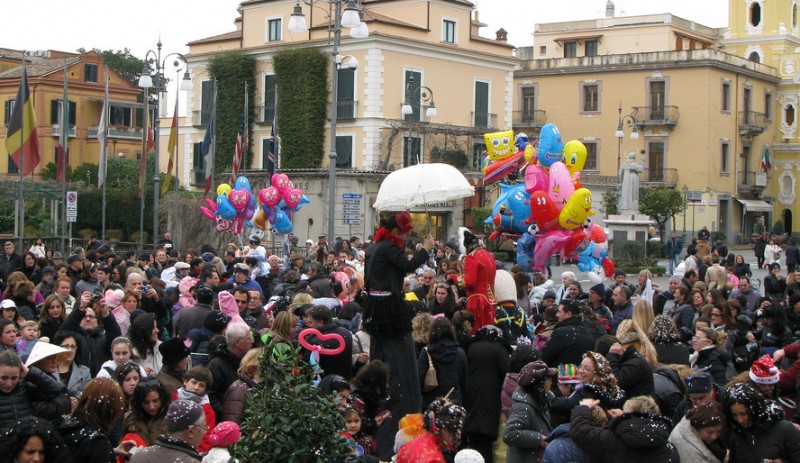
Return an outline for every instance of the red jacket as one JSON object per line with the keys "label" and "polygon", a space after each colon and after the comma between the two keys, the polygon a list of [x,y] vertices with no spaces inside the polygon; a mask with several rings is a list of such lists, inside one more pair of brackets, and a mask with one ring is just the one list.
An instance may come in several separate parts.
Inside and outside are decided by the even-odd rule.
{"label": "red jacket", "polygon": [[464,263],[464,283],[467,293],[467,300],[466,309],[475,315],[476,322],[472,334],[474,335],[481,327],[494,324],[495,313],[494,294],[494,285],[496,270],[496,265],[493,255],[489,252],[482,248],[478,248],[466,256]]}

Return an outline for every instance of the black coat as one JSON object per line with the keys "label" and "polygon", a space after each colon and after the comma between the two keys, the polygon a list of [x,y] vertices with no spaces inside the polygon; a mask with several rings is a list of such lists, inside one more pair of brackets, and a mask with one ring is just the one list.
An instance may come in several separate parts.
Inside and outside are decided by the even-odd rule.
{"label": "black coat", "polygon": [[58,331],[69,331],[77,334],[81,348],[77,351],[75,363],[89,367],[93,378],[102,370],[102,364],[111,359],[111,342],[116,338],[122,335],[120,328],[114,316],[109,312],[108,316],[102,318],[97,313],[98,328],[92,332],[86,332],[80,327],[80,323],[86,312],[79,307],[80,303],[76,300],[76,305]]}
{"label": "black coat", "polygon": [[731,433],[729,442],[730,458],[731,463],[759,462],[781,458],[783,462],[800,462],[800,433],[790,421],[780,420],[764,422],[755,427],[755,433],[751,434],[736,426]]}
{"label": "black coat", "polygon": [[10,256],[3,253],[0,257],[0,277],[4,282],[7,281],[9,275],[15,271],[21,270],[23,266],[23,262],[22,258],[19,253],[13,252]]}
{"label": "black coat", "polygon": [[679,341],[667,343],[655,342],[654,346],[656,350],[659,363],[664,364],[674,364],[689,365],[689,357],[693,350],[687,345]]}
{"label": "black coat", "polygon": [[732,366],[728,368],[731,361],[730,354],[720,351],[717,347],[703,349],[699,353],[698,358],[693,368],[707,370],[712,376],[715,384],[724,386],[730,378],[729,372],[734,372]]}
{"label": "black coat", "polygon": [[70,411],[70,402],[65,386],[53,378],[37,368],[31,368],[24,380],[20,380],[15,388],[8,394],[0,392],[0,429],[19,420],[24,417],[32,415],[48,421],[53,420]]}
{"label": "black coat", "polygon": [[[334,374],[341,376],[349,381],[353,377],[352,360],[352,335],[348,329],[331,322],[323,326],[318,329],[323,335],[338,334],[343,338],[345,346],[344,351],[335,355],[319,355],[319,366],[324,371],[324,375]],[[320,345],[324,348],[329,349],[333,349],[338,346],[338,342],[332,339],[321,341],[314,335],[305,337],[310,345]],[[309,363],[311,352],[303,348],[303,358]]]}
{"label": "black coat", "polygon": [[629,345],[622,356],[610,352],[607,357],[619,387],[624,390],[627,397],[633,397],[652,394],[654,390],[653,373],[649,363],[636,349],[633,345]]}
{"label": "black coat", "polygon": [[216,348],[210,355],[210,360],[207,367],[212,373],[213,381],[207,392],[210,403],[217,416],[221,416],[224,400],[224,395],[231,384],[238,379],[238,370],[241,359],[228,350],[227,345],[223,343]]}
{"label": "black coat", "polygon": [[477,341],[471,343],[467,351],[468,367],[468,379],[465,393],[464,404],[468,414],[464,427],[464,434],[476,434],[496,439],[498,435],[499,421],[501,410],[501,394],[503,382],[508,369],[510,351],[504,343],[496,341]]}
{"label": "black coat", "polygon": [[99,430],[83,421],[69,418],[64,418],[57,426],[58,432],[66,445],[72,452],[73,461],[83,463],[116,463],[116,458],[109,437]]}
{"label": "black coat", "polygon": [[560,364],[580,364],[584,353],[593,349],[595,343],[595,339],[586,329],[580,316],[574,316],[557,323],[551,336],[544,347],[541,352],[542,360],[551,367],[556,367]]}
{"label": "black coat", "polygon": [[420,352],[418,359],[418,371],[421,387],[429,366],[428,353],[429,353],[436,369],[438,387],[428,392],[423,392],[423,409],[427,409],[428,405],[437,397],[446,395],[451,388],[454,388],[449,398],[458,404],[463,404],[463,393],[467,386],[468,368],[467,356],[461,348],[449,339],[443,339],[442,341],[432,345]]}
{"label": "black coat", "polygon": [[622,389],[618,388],[617,393],[613,396],[599,389],[596,385],[590,383],[583,385],[577,389],[568,397],[555,397],[551,404],[551,412],[568,418],[573,409],[585,398],[600,400],[600,406],[605,409],[618,408],[622,408],[625,399],[625,395]]}
{"label": "black coat", "polygon": [[403,281],[406,274],[414,272],[417,268],[428,260],[429,256],[428,252],[423,249],[418,250],[412,259],[407,258],[403,249],[391,241],[383,240],[368,246],[365,257],[365,286],[366,290],[383,291],[388,291],[396,295],[403,295]]}
{"label": "black coat", "polygon": [[764,278],[764,287],[765,295],[772,298],[775,302],[782,302],[785,297],[786,289],[787,286],[785,278],[781,277],[780,280],[771,274]]}

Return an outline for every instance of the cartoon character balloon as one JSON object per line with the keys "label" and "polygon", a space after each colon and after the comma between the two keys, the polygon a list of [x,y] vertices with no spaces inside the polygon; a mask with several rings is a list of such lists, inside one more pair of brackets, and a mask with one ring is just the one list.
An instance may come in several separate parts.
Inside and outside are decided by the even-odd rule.
{"label": "cartoon character balloon", "polygon": [[561,161],[563,154],[564,144],[561,139],[561,135],[558,128],[555,124],[549,123],[543,126],[540,133],[540,137],[538,147],[538,159],[540,164],[546,167],[550,167],[555,161]]}
{"label": "cartoon character balloon", "polygon": [[508,185],[501,183],[500,185],[501,191],[500,195],[494,205],[491,214],[484,222],[492,225],[497,229],[501,228],[507,230],[521,232],[527,228],[528,224],[522,224],[530,215],[530,205],[529,207],[530,196],[525,189],[525,184]]}
{"label": "cartoon character balloon", "polygon": [[487,154],[492,161],[498,161],[510,155],[514,154],[514,137],[512,129],[507,131],[488,133],[484,134],[484,139],[487,150]]}
{"label": "cartoon character balloon", "polygon": [[563,162],[558,161],[551,164],[549,171],[549,175],[548,194],[560,212],[563,208],[570,197],[571,198],[575,190],[573,182],[567,169]]}
{"label": "cartoon character balloon", "polygon": [[561,211],[559,218],[559,224],[566,229],[574,229],[582,226],[589,216],[594,214],[592,207],[592,196],[590,191],[585,188],[581,188],[575,191]]}
{"label": "cartoon character balloon", "polygon": [[565,144],[563,151],[565,160],[563,161],[574,180],[581,171],[582,171],[585,165],[587,154],[587,149],[585,145],[578,140],[571,140]]}

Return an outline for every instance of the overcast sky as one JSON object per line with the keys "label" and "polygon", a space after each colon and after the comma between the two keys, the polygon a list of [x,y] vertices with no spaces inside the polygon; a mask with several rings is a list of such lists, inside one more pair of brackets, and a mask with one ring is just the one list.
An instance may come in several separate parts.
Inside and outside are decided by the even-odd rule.
{"label": "overcast sky", "polygon": [[[137,56],[143,57],[148,49],[154,49],[160,35],[164,52],[187,52],[186,42],[234,30],[233,22],[237,15],[238,0],[139,0],[132,2],[101,0],[28,0],[22,1],[0,0],[0,16],[6,19],[0,31],[0,47],[29,50],[52,49],[74,51],[79,48],[120,49],[128,47]],[[596,18],[604,16],[606,0],[478,0],[478,9],[481,21],[489,25],[480,32],[485,37],[494,38],[494,32],[501,27],[509,31],[509,42],[517,46],[531,46],[534,24],[571,20]],[[726,27],[728,20],[728,0],[615,0],[617,16],[625,16],[668,12],[713,27]]]}

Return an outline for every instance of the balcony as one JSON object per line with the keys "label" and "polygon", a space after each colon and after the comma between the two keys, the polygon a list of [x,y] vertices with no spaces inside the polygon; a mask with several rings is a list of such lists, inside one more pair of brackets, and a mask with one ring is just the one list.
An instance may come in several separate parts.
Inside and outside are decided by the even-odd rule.
{"label": "balcony", "polygon": [[[357,101],[351,100],[339,100],[337,106],[337,121],[341,121],[352,120],[356,119],[357,115]],[[330,112],[331,103],[328,103],[328,109]]]}
{"label": "balcony", "polygon": [[652,188],[657,187],[663,187],[672,188],[677,185],[679,178],[678,168],[655,168],[651,169],[647,168],[640,174],[640,180],[644,187]]}
{"label": "balcony", "polygon": [[192,123],[193,127],[198,128],[205,128],[211,115],[211,110],[193,110],[192,113]]}
{"label": "balcony", "polygon": [[[60,137],[61,135],[61,127],[57,124],[53,124],[52,127],[52,136],[55,137]],[[73,125],[69,127],[68,137],[75,138],[77,135],[77,130],[76,126]]]}
{"label": "balcony", "polygon": [[484,112],[476,112],[472,111],[471,114],[471,118],[473,127],[483,129],[497,129],[497,114]]}
{"label": "balcony", "polygon": [[665,127],[670,130],[673,130],[679,119],[679,112],[677,106],[668,105],[666,106],[643,106],[633,107],[633,111],[630,115],[636,120],[636,124],[641,131],[646,127],[657,126]]}
{"label": "balcony", "polygon": [[[111,139],[138,140],[142,140],[142,129],[138,128],[123,126],[110,126],[108,129],[108,138]],[[97,126],[89,126],[87,136],[89,138],[96,138],[99,127]]]}
{"label": "balcony", "polygon": [[767,185],[767,176],[765,172],[761,171],[739,171],[737,174],[737,185],[740,193],[752,193],[761,192]]}
{"label": "balcony", "polygon": [[514,128],[522,128],[529,127],[539,130],[547,121],[546,111],[542,110],[518,110],[513,111],[512,122]]}
{"label": "balcony", "polygon": [[255,119],[254,123],[258,125],[271,126],[274,120],[275,116],[275,106],[273,105],[263,106],[265,105],[255,106]]}
{"label": "balcony", "polygon": [[765,114],[751,111],[742,111],[738,113],[738,126],[740,135],[747,137],[757,136],[765,131],[770,121],[767,118]]}

